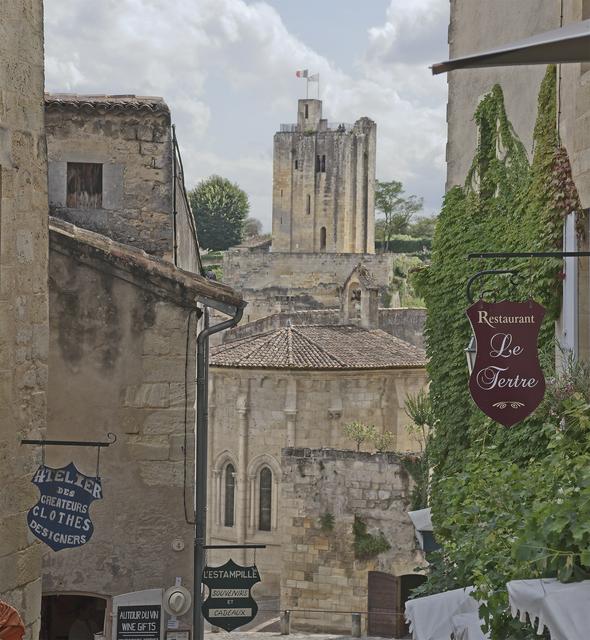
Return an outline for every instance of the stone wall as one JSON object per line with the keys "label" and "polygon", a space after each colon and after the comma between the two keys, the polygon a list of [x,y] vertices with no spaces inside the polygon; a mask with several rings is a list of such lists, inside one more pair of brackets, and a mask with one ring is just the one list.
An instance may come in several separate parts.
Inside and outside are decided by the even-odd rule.
{"label": "stone wall", "polygon": [[45,433],[46,411],[48,308],[47,303],[47,181],[46,146],[43,125],[43,9],[41,0],[0,0],[0,24],[3,28],[0,43],[0,253],[0,487],[0,598],[17,608],[27,627],[26,639],[31,640],[38,638],[41,597],[41,546],[28,531],[25,514],[36,500],[37,493],[30,480],[40,460],[38,448],[20,445],[21,438],[38,438]]}
{"label": "stone wall", "polygon": [[[47,96],[46,107],[46,122],[49,164],[49,201],[52,215],[81,227],[100,233],[120,242],[138,247],[152,254],[171,259],[173,247],[172,228],[172,147],[169,109],[161,98],[59,96]],[[97,163],[102,165],[102,208],[68,208],[66,200],[68,163]]]}
{"label": "stone wall", "polygon": [[[256,589],[261,595],[278,594],[282,551],[280,526],[283,521],[283,502],[276,499],[281,483],[281,450],[286,447],[322,447],[349,448],[356,445],[344,437],[343,426],[355,420],[373,424],[379,429],[392,431],[396,436],[393,449],[403,451],[417,450],[418,444],[407,435],[405,425],[410,421],[403,410],[407,393],[415,393],[426,384],[426,372],[422,369],[303,371],[212,367],[210,372],[209,499],[209,533],[213,543],[264,543],[268,547],[256,557],[264,580]],[[260,469],[267,465],[273,473],[273,523],[270,531],[261,531],[258,526],[258,498]],[[228,464],[232,464],[235,471],[235,521],[233,526],[224,526],[224,474]],[[209,556],[213,562],[224,562],[225,552],[210,551]],[[236,556],[245,562],[253,560],[251,554],[236,552]]]}
{"label": "stone wall", "polygon": [[[116,264],[63,233],[52,230],[50,265],[50,378],[48,416],[49,428],[54,438],[105,439],[109,430],[118,436],[117,443],[100,453],[104,499],[93,504],[90,512],[95,526],[94,536],[85,546],[60,553],[46,553],[43,591],[50,593],[88,593],[106,597],[149,588],[164,588],[174,585],[177,575],[189,589],[192,583],[192,548],[193,528],[185,522],[185,507],[192,518],[192,491],[194,399],[196,315],[190,311],[191,301],[194,310],[194,295],[175,282],[155,281],[159,263],[155,260],[143,270],[136,266],[124,271]],[[95,475],[96,449],[58,449],[47,452],[47,463],[56,468],[73,460],[83,473]],[[121,256],[121,245],[110,248],[111,254]],[[177,551],[171,547],[174,540],[180,540],[182,548]],[[184,449],[188,457],[185,468]]]}
{"label": "stone wall", "polygon": [[381,294],[386,295],[396,258],[394,254],[280,253],[243,249],[232,249],[224,253],[223,272],[223,281],[241,293],[248,302],[244,315],[244,322],[250,322],[281,311],[298,311],[306,309],[340,308],[340,289],[354,268],[362,262],[372,274],[379,285]]}
{"label": "stone wall", "polygon": [[[278,313],[244,324],[221,334],[220,340],[224,342],[255,335],[286,326],[290,323],[295,326],[304,325],[336,325],[342,322],[340,309],[322,309],[316,310],[299,311],[291,313],[286,312]],[[378,328],[415,346],[424,347],[424,340],[423,331],[426,318],[426,309],[418,308],[379,308],[378,313]]]}
{"label": "stone wall", "polygon": [[343,125],[332,127],[322,117],[320,100],[298,100],[298,125],[287,126],[287,130],[276,133],[274,139],[273,170],[273,245],[278,252],[374,253],[374,204],[376,141],[376,124],[367,118],[361,118],[353,126]]}
{"label": "stone wall", "polygon": [[[411,487],[409,478],[395,454],[372,454],[345,450],[288,448],[283,450],[281,460],[282,471],[281,492],[283,539],[281,578],[281,609],[292,609],[291,620],[293,628],[325,632],[350,632],[351,612],[367,612],[368,571],[381,571],[399,576],[412,573],[422,560],[421,552],[416,549],[414,529],[407,514]],[[382,533],[391,546],[390,550],[368,560],[355,560],[352,528],[355,516],[360,517],[367,525],[369,534]],[[322,529],[321,517],[331,513],[335,522],[332,530]],[[320,612],[321,610],[347,612],[341,614]]]}
{"label": "stone wall", "polygon": [[[545,71],[544,65],[531,66],[514,66],[455,71],[448,74],[449,87],[447,113],[448,129],[447,156],[447,188],[464,183],[477,143],[477,135],[473,114],[481,98],[497,83],[501,85],[505,95],[508,117],[532,157],[532,138],[539,87]],[[449,55],[454,58],[480,51],[485,51],[539,33],[559,27],[559,2],[540,3],[536,0],[494,0],[451,0],[451,19],[449,29]]]}

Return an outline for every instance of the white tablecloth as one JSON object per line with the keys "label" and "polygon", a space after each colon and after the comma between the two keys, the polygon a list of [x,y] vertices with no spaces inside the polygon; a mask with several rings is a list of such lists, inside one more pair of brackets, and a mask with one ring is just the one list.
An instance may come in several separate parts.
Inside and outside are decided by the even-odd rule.
{"label": "white tablecloth", "polygon": [[514,617],[518,616],[522,622],[526,622],[527,614],[531,623],[536,627],[540,635],[545,627],[549,629],[552,640],[588,640],[590,636],[590,580],[576,583],[563,584],[554,579],[537,580],[510,581],[507,585],[511,609]]}
{"label": "white tablecloth", "polygon": [[406,620],[410,626],[413,640],[451,640],[451,633],[456,633],[458,640],[485,640],[486,636],[481,632],[478,613],[479,605],[477,601],[469,595],[474,587],[467,587],[407,601],[405,607]]}

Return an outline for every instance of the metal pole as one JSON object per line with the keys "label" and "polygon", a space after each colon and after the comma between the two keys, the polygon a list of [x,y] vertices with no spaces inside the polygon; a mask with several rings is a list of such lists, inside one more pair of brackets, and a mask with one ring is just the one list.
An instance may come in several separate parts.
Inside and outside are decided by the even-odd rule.
{"label": "metal pole", "polygon": [[207,504],[207,475],[208,471],[207,456],[208,424],[208,354],[209,336],[234,326],[240,321],[243,313],[243,307],[237,309],[233,317],[214,326],[209,328],[209,312],[206,306],[204,312],[204,329],[197,335],[197,398],[195,438],[195,525],[193,579],[193,640],[204,640],[204,621],[201,611],[203,603],[202,580],[205,558],[206,520]]}

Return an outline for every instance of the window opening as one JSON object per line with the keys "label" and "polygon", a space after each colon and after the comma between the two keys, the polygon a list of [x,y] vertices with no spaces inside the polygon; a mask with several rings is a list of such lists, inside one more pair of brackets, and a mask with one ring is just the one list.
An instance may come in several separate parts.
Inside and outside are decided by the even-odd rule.
{"label": "window opening", "polygon": [[325,250],[326,248],[326,227],[321,227],[320,232],[320,250]]}
{"label": "window opening", "polygon": [[320,172],[321,168],[320,161],[320,156],[316,154],[315,171],[316,173]]}
{"label": "window opening", "polygon": [[306,203],[306,212],[309,216],[311,212],[311,197],[308,193]]}
{"label": "window opening", "polygon": [[266,531],[271,531],[272,496],[272,473],[269,467],[265,467],[260,471],[259,492],[259,530]]}
{"label": "window opening", "polygon": [[67,163],[67,191],[66,204],[67,208],[94,209],[102,208],[103,174],[103,168],[102,164],[96,163]]}
{"label": "window opening", "polygon": [[323,155],[321,157],[321,172],[325,173],[326,169],[326,157],[327,156]]}
{"label": "window opening", "polygon": [[224,526],[229,527],[234,527],[234,507],[235,485],[235,467],[231,464],[227,464],[225,471],[225,493],[224,516]]}
{"label": "window opening", "polygon": [[305,104],[305,119],[308,119],[309,113],[309,111],[308,104]]}
{"label": "window opening", "polygon": [[297,170],[299,168],[298,165],[298,160],[295,160],[295,169]]}

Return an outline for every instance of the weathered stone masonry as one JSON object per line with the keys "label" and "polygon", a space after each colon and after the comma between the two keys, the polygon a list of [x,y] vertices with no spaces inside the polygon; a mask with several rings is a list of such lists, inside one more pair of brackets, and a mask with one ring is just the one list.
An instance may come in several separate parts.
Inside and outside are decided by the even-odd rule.
{"label": "weathered stone masonry", "polygon": [[43,118],[43,12],[41,0],[0,0],[0,168],[0,598],[15,606],[24,619],[29,640],[38,637],[41,593],[41,546],[27,530],[26,513],[38,494],[29,480],[40,459],[36,448],[19,446],[22,437],[39,437],[45,432],[46,410],[48,310],[47,303],[47,220],[46,149]]}

